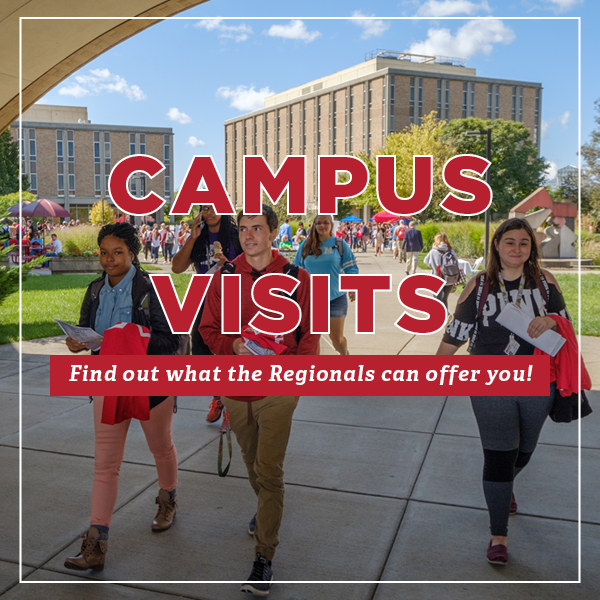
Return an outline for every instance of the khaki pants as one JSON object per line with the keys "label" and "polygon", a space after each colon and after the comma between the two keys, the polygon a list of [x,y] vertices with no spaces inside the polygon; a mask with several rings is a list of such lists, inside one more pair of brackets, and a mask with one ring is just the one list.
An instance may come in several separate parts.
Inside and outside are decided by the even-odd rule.
{"label": "khaki pants", "polygon": [[222,402],[229,412],[231,427],[241,448],[244,462],[248,472],[249,481],[258,498],[255,538],[255,553],[259,553],[269,560],[273,559],[279,540],[278,534],[283,512],[284,487],[283,476],[283,464],[290,434],[293,414],[296,404],[296,397],[268,397],[252,402],[243,402],[223,397]]}
{"label": "khaki pants", "polygon": [[412,274],[416,273],[418,265],[418,261],[419,251],[415,252],[407,252],[406,265],[406,273],[409,274],[412,269]]}

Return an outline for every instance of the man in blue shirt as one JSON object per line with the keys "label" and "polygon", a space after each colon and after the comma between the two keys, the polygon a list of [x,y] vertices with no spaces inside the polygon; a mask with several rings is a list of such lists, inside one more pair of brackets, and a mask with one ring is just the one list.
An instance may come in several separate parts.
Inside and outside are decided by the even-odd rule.
{"label": "man in blue shirt", "polygon": [[288,235],[288,240],[292,240],[292,229],[290,224],[289,223],[289,218],[284,221],[286,222],[281,225],[279,229],[278,240],[281,241],[284,235]]}

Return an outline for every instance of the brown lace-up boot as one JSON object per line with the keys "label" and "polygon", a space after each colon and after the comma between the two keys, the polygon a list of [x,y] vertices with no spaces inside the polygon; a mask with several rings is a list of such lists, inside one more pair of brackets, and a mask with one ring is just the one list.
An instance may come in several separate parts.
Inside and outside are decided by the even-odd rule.
{"label": "brown lace-up boot", "polygon": [[159,505],[157,513],[152,524],[152,531],[157,532],[161,532],[167,530],[172,526],[174,518],[176,514],[177,506],[177,500],[175,495],[172,500],[170,494],[168,491],[161,488],[155,503]]}
{"label": "brown lace-up boot", "polygon": [[81,550],[79,555],[75,557],[68,557],[63,565],[67,568],[77,570],[102,570],[104,566],[107,549],[108,540],[99,538],[101,534],[98,529],[94,527],[90,527],[88,531],[83,538]]}

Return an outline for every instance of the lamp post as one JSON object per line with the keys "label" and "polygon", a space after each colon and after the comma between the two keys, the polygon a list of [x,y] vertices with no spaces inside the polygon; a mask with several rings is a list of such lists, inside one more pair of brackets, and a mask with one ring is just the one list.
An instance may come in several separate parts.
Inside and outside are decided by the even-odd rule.
{"label": "lamp post", "polygon": [[[485,213],[485,234],[484,257],[484,264],[487,266],[489,248],[490,209],[489,206]],[[482,130],[468,131],[467,130],[466,135],[487,135],[487,146],[486,157],[489,162],[491,162],[491,138],[492,128]],[[486,171],[486,181],[491,190],[491,164]]]}

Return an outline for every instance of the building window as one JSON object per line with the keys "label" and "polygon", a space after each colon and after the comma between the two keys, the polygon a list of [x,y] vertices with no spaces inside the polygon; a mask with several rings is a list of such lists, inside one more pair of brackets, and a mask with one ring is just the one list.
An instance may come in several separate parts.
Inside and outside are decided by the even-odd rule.
{"label": "building window", "polygon": [[519,122],[523,122],[523,87],[518,86],[518,118]]}
{"label": "building window", "polygon": [[129,135],[129,149],[130,155],[135,155],[136,153],[136,147],[135,134],[131,133]]}
{"label": "building window", "polygon": [[499,90],[499,85],[495,85],[495,117],[493,118],[499,118],[500,97]]}
{"label": "building window", "polygon": [[445,79],[445,113],[444,117],[445,119],[449,119],[449,102],[450,98],[449,81]]}
{"label": "building window", "polygon": [[470,98],[471,102],[471,106],[470,107],[471,111],[470,115],[474,117],[475,115],[475,84],[476,83],[472,82],[470,83],[471,89]]}
{"label": "building window", "polygon": [[411,124],[415,122],[415,78],[411,76],[410,81],[409,104],[409,121]]}
{"label": "building window", "polygon": [[443,118],[442,113],[442,80],[437,80],[437,115],[438,119],[442,119]]}
{"label": "building window", "polygon": [[30,190],[33,194],[37,192],[37,172],[36,139],[36,129],[29,129],[29,172]]}
{"label": "building window", "polygon": [[418,125],[421,125],[423,113],[423,79],[418,77]]}
{"label": "building window", "polygon": [[[164,194],[165,198],[171,198],[171,188],[170,184],[171,170],[171,162],[170,155],[171,157],[170,146],[170,137],[167,133],[163,137],[163,155],[165,168],[164,185]],[[237,166],[236,163],[234,166],[234,173]],[[145,187],[145,181],[144,184]]]}
{"label": "building window", "polygon": [[64,184],[64,158],[63,135],[63,130],[56,130],[56,140],[57,162],[57,195],[60,197],[64,196],[65,185]]}
{"label": "building window", "polygon": [[493,91],[493,87],[490,83],[490,85],[488,85],[488,91],[487,112],[487,118],[490,119],[492,118],[492,105]]}
{"label": "building window", "polygon": [[462,117],[465,118],[467,117],[468,99],[468,84],[467,82],[463,82],[463,91],[462,112]]}
{"label": "building window", "polygon": [[140,154],[146,154],[146,135],[144,134],[140,134]]}

